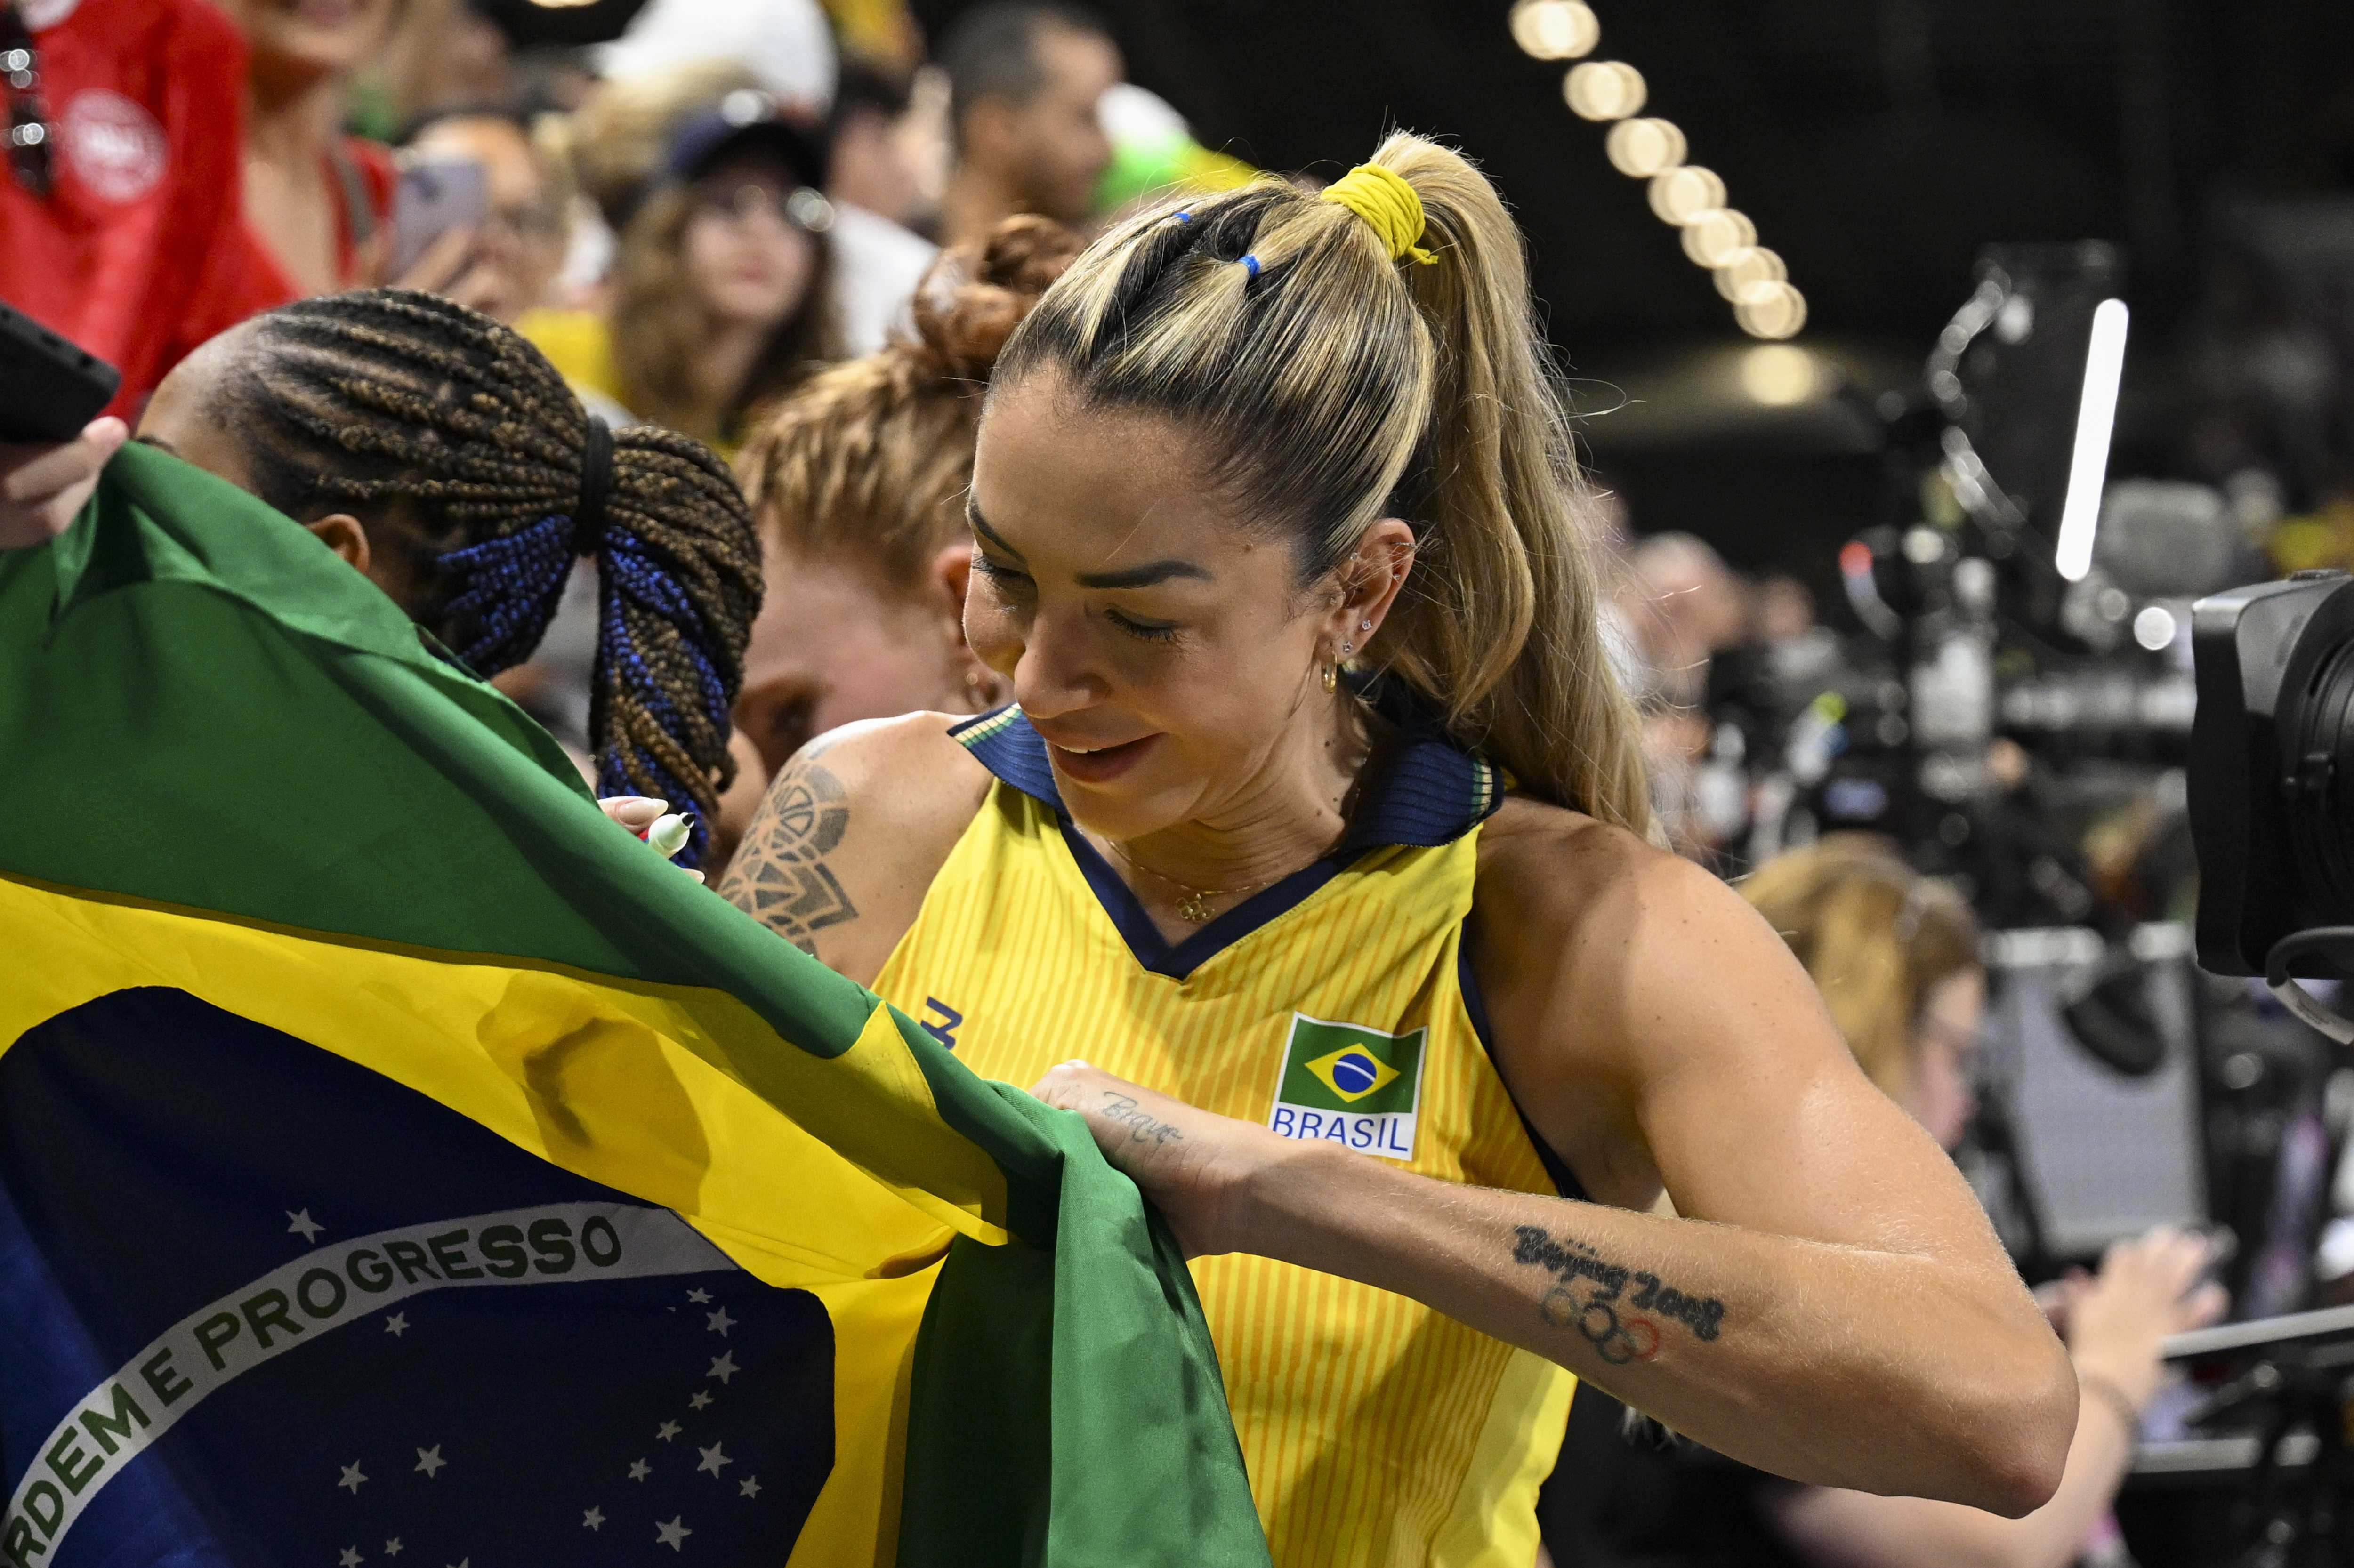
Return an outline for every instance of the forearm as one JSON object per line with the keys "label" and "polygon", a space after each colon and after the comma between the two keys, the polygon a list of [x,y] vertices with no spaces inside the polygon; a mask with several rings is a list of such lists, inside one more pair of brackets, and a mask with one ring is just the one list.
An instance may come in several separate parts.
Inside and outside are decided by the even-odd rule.
{"label": "forearm", "polygon": [[1797,1553],[1812,1563],[1877,1568],[2065,1568],[2116,1493],[2131,1453],[2130,1439],[2115,1412],[2101,1400],[2084,1399],[2062,1482],[2049,1502],[2023,1519],[2003,1519],[1978,1510],[1915,1498],[1873,1496],[1853,1491],[1806,1488],[1772,1507],[1775,1523]]}
{"label": "forearm", "polygon": [[1549,1357],[1693,1438],[1761,1468],[1818,1485],[1929,1495],[2015,1515],[2047,1497],[2074,1391],[2062,1351],[2020,1290],[2016,1303],[1988,1288],[1983,1271],[1928,1255],[1866,1250],[1532,1195],[1452,1186],[1339,1151],[1307,1146],[1255,1181],[1240,1227],[1254,1250],[1408,1295],[1496,1337]]}

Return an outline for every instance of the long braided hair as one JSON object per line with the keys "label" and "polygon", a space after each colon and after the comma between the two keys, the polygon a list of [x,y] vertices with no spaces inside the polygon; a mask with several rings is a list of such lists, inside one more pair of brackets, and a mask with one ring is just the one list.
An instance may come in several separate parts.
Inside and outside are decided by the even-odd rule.
{"label": "long braided hair", "polygon": [[255,493],[283,513],[306,523],[348,505],[415,587],[402,597],[405,610],[480,674],[492,675],[529,657],[554,615],[576,556],[596,556],[600,601],[590,721],[601,793],[642,793],[695,804],[696,820],[682,864],[701,861],[719,792],[733,779],[729,715],[762,586],[759,543],[741,493],[725,464],[695,440],[651,426],[605,432],[544,356],[514,331],[437,296],[381,288],[308,300],[260,315],[220,386],[222,426],[239,433],[252,464]]}

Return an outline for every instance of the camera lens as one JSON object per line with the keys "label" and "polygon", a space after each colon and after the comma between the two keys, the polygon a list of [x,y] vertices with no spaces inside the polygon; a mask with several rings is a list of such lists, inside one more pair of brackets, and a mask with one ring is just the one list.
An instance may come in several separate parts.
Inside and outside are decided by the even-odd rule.
{"label": "camera lens", "polygon": [[2320,906],[2335,910],[2354,909],[2354,638],[2330,647],[2317,662],[2306,683],[2284,784],[2286,823],[2295,859],[2306,867]]}

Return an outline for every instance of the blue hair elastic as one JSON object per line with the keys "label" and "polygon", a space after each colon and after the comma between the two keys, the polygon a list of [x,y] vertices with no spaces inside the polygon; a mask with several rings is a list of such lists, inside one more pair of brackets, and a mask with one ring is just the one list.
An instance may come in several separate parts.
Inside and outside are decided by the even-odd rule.
{"label": "blue hair elastic", "polygon": [[1181,223],[1187,223],[1191,221],[1193,217],[1190,211],[1184,211],[1181,210],[1173,215],[1174,220]]}
{"label": "blue hair elastic", "polygon": [[1260,262],[1255,254],[1246,254],[1238,260],[1246,271],[1246,281],[1256,281],[1260,272]]}

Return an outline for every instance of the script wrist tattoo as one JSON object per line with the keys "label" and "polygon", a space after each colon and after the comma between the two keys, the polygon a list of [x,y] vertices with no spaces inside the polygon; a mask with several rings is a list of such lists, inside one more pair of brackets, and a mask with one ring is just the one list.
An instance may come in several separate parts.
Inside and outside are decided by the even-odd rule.
{"label": "script wrist tattoo", "polygon": [[1719,1298],[1687,1292],[1663,1282],[1658,1275],[1607,1261],[1585,1243],[1553,1237],[1539,1226],[1515,1226],[1514,1262],[1542,1269],[1557,1279],[1539,1301],[1539,1316],[1556,1328],[1575,1328],[1606,1362],[1616,1365],[1649,1360],[1659,1349],[1661,1331],[1658,1319],[1683,1323],[1702,1342],[1718,1340],[1726,1312]]}
{"label": "script wrist tattoo", "polygon": [[814,957],[816,932],[856,919],[859,913],[824,858],[841,842],[851,813],[847,795],[839,779],[806,749],[773,783],[745,845],[728,869],[720,891],[731,901]]}
{"label": "script wrist tattoo", "polygon": [[1158,1146],[1171,1140],[1183,1140],[1183,1135],[1176,1126],[1160,1119],[1141,1108],[1135,1097],[1112,1091],[1104,1091],[1104,1107],[1099,1113],[1104,1118],[1129,1128],[1131,1141],[1151,1143]]}

